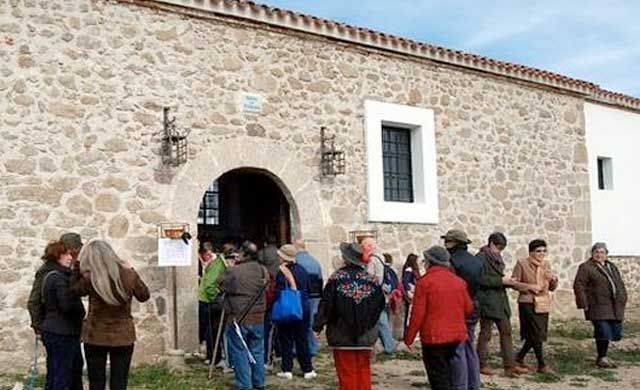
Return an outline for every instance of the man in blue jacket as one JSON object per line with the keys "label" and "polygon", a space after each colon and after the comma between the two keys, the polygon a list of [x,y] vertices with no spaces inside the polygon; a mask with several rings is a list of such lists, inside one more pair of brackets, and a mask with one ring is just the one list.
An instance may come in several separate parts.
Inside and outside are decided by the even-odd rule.
{"label": "man in blue jacket", "polygon": [[309,283],[309,321],[305,324],[307,337],[311,356],[315,356],[318,349],[318,343],[313,333],[312,327],[318,308],[319,303],[322,295],[323,281],[322,269],[319,263],[306,249],[305,241],[301,239],[294,240],[294,245],[297,251],[295,257],[295,262],[307,271]]}
{"label": "man in blue jacket", "polygon": [[482,263],[480,259],[468,252],[468,246],[471,242],[464,231],[456,229],[452,229],[442,236],[445,245],[451,256],[450,262],[456,274],[466,282],[469,294],[474,304],[474,312],[466,321],[468,337],[467,341],[460,344],[456,350],[453,364],[452,377],[453,388],[457,390],[480,390],[480,380],[479,363],[474,341],[474,332],[478,321],[476,293],[479,287],[482,271]]}

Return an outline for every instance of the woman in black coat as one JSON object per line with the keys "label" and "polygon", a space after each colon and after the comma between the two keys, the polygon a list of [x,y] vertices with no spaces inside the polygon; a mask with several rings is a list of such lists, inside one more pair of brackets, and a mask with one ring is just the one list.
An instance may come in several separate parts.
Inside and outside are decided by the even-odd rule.
{"label": "woman in black coat", "polygon": [[47,245],[42,259],[46,262],[42,286],[42,302],[44,317],[42,324],[42,340],[47,352],[47,361],[46,390],[82,390],[82,373],[83,361],[80,346],[80,338],[82,323],[85,313],[80,297],[72,295],[70,291],[70,280],[72,272],[72,256],[70,250],[60,242],[52,242]]}
{"label": "woman in black coat", "polygon": [[612,368],[616,366],[607,357],[608,346],[610,341],[619,341],[622,336],[622,324],[627,298],[626,289],[620,273],[616,266],[607,259],[608,251],[605,243],[595,243],[591,250],[591,257],[579,266],[574,283],[574,290],[577,307],[584,310],[586,319],[591,321],[594,327],[594,337],[596,341],[597,353],[596,366],[603,368]]}

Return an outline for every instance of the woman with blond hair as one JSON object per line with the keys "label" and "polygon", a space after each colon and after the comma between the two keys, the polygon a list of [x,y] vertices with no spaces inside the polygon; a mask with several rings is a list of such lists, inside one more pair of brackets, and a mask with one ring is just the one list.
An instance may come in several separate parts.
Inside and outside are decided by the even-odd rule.
{"label": "woman with blond hair", "polygon": [[140,302],[147,301],[150,296],[148,288],[130,265],[118,257],[110,245],[102,240],[93,240],[84,246],[79,255],[79,274],[76,274],[72,289],[75,294],[82,296],[89,295],[88,315],[83,324],[82,337],[88,370],[90,390],[104,390],[106,386],[106,360],[109,355],[110,371],[109,386],[111,390],[126,389],[129,369],[135,341],[135,330],[131,312],[131,304],[133,296]]}

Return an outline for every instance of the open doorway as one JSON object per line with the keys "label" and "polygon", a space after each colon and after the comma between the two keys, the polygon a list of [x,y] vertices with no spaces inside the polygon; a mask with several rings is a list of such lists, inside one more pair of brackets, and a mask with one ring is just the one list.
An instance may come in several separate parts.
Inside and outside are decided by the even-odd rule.
{"label": "open doorway", "polygon": [[239,244],[246,240],[250,240],[261,246],[267,238],[272,237],[277,247],[291,241],[291,226],[290,205],[281,189],[271,176],[265,171],[254,168],[239,168],[227,172],[213,181],[203,196],[198,215],[198,242],[210,242],[218,249],[223,243],[229,241]]}

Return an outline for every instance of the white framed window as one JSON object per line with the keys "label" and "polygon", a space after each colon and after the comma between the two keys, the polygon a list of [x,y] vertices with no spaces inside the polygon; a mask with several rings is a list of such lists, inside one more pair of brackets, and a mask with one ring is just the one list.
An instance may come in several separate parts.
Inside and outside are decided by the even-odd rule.
{"label": "white framed window", "polygon": [[435,118],[433,110],[424,108],[365,100],[365,134],[367,165],[368,220],[374,222],[396,222],[434,224],[438,223],[438,199],[435,138]]}
{"label": "white framed window", "polygon": [[613,174],[612,159],[608,157],[597,157],[597,164],[598,186],[598,190],[613,190]]}

